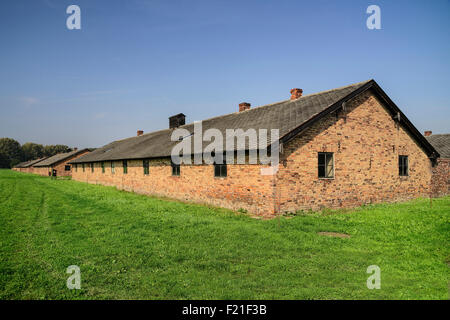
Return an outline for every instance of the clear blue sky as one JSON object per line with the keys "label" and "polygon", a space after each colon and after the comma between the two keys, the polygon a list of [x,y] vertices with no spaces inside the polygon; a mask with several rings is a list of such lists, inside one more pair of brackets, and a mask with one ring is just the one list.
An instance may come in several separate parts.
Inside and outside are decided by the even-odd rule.
{"label": "clear blue sky", "polygon": [[[1,0],[0,5],[0,137],[11,137],[22,143],[30,141],[45,144],[64,144],[81,147],[97,147],[115,140],[135,135],[138,128],[147,132],[168,127],[168,116],[181,112],[185,113],[189,122],[236,111],[240,102],[247,101],[256,106],[287,99],[291,88],[300,87],[307,94],[374,78],[420,130],[430,129],[437,133],[450,132],[450,1],[444,1],[245,1],[214,1],[130,0],[126,1],[72,0]],[[66,7],[75,3],[81,7],[81,30],[67,30],[66,25]],[[371,3],[381,7],[381,30],[366,29],[366,9]]]}

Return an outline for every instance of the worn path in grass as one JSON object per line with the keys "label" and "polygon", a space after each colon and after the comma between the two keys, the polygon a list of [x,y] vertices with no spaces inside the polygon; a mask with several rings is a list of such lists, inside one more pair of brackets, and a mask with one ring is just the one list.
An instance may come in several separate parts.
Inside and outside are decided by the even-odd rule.
{"label": "worn path in grass", "polygon": [[[45,177],[0,170],[0,299],[354,299],[448,299],[450,208],[450,197],[435,199],[431,209],[428,198],[399,204],[369,206],[346,212],[324,212],[263,221],[222,209],[148,197],[120,191],[110,187],[96,186],[68,180],[52,180]],[[66,267],[77,264],[81,269],[81,290],[69,290],[66,286]],[[366,285],[368,265],[378,265],[381,269],[381,290],[369,290]],[[349,234],[351,238],[342,238],[319,235],[318,232],[333,232]]]}

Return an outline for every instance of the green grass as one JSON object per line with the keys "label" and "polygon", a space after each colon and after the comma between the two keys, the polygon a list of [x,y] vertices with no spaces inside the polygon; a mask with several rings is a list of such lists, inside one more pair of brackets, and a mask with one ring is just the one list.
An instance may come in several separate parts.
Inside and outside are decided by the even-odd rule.
{"label": "green grass", "polygon": [[[405,203],[368,206],[351,211],[315,213],[269,220],[261,220],[227,210],[148,197],[116,190],[115,188],[92,185],[69,180],[52,180],[48,178],[0,169],[0,299],[448,299],[450,197],[434,199],[432,209],[428,198]],[[369,265],[378,265],[381,269],[381,290],[369,290],[366,286],[367,275],[366,270]],[[81,269],[81,290],[69,290],[66,286],[68,265],[78,265]],[[348,233],[351,238],[337,238],[318,235],[320,231]]]}

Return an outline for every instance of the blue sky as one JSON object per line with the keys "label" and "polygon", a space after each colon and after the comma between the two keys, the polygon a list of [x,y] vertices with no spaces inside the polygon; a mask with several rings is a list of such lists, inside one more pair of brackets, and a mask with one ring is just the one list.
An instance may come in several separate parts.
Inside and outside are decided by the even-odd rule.
{"label": "blue sky", "polygon": [[[0,137],[11,137],[22,143],[62,144],[81,147],[97,147],[115,140],[135,135],[138,128],[147,132],[168,127],[168,116],[181,112],[186,113],[188,122],[237,111],[239,102],[246,101],[256,106],[287,99],[291,88],[300,87],[308,94],[374,78],[417,127],[420,131],[431,129],[435,133],[450,132],[450,1],[229,1],[160,1],[130,0],[126,1],[72,0],[5,0],[0,2]],[[67,30],[66,25],[66,9],[72,3],[81,7],[81,30]],[[366,9],[371,3],[381,7],[381,30],[369,30],[366,26]]]}

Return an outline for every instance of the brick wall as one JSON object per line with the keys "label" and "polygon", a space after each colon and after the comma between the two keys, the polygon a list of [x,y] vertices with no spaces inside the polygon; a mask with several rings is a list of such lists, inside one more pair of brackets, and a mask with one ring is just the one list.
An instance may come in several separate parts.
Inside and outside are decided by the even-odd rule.
{"label": "brick wall", "polygon": [[438,161],[437,166],[433,167],[433,176],[432,180],[433,196],[441,196],[450,194],[450,158],[439,158]]}
{"label": "brick wall", "polygon": [[[87,164],[84,173],[80,165],[72,173],[73,179],[90,183],[114,186],[120,189],[146,194],[151,194],[183,200],[212,204],[236,210],[242,208],[261,216],[272,216],[274,212],[296,211],[302,209],[318,209],[322,207],[352,207],[367,203],[402,200],[429,195],[431,178],[431,163],[426,155],[403,128],[399,127],[375,96],[368,91],[348,103],[346,114],[331,115],[306,130],[300,135],[284,146],[279,173],[275,177],[260,175],[261,165],[228,165],[228,177],[215,179],[213,165],[182,165],[180,178],[171,176],[170,159],[150,160],[150,175],[143,175],[142,160],[128,161],[128,174],[123,174],[122,161],[115,161],[115,174],[111,173],[110,162],[105,162],[105,173],[101,173],[101,164],[96,162],[93,173]],[[335,174],[334,179],[319,179],[317,153],[322,151],[334,152]],[[409,177],[400,177],[398,171],[398,155],[409,155]]]}
{"label": "brick wall", "polygon": [[31,173],[32,173],[44,176],[48,176],[48,173],[50,169],[50,167],[31,167]]}
{"label": "brick wall", "polygon": [[[431,176],[431,163],[427,156],[403,128],[399,127],[374,94],[368,91],[356,97],[347,104],[347,111],[331,115],[311,127],[285,147],[277,180],[277,203],[281,211],[294,211],[302,209],[319,209],[323,207],[352,207],[367,203],[402,200],[429,195]],[[334,179],[318,179],[318,152],[334,152]],[[399,176],[398,155],[408,155],[409,165],[409,177]]]}
{"label": "brick wall", "polygon": [[[67,164],[69,162],[80,157],[85,154],[89,152],[90,151],[85,151],[74,156],[66,159],[65,160],[55,164],[51,166],[41,167],[31,167],[29,172],[31,173],[38,174],[44,176],[48,176],[48,172],[53,170],[54,169],[58,170],[57,171],[57,176],[71,176],[72,174],[72,165]],[[65,168],[66,164],[70,166],[70,170],[66,172]]]}
{"label": "brick wall", "polygon": [[85,166],[84,173],[80,164],[73,170],[72,179],[84,182],[109,186],[115,186],[119,189],[145,194],[163,196],[186,201],[194,201],[237,210],[242,208],[260,215],[268,214],[273,207],[271,182],[273,177],[260,175],[260,165],[244,165],[228,166],[227,178],[214,177],[214,165],[181,165],[181,176],[172,176],[172,170],[169,159],[152,159],[150,163],[150,171],[149,175],[144,175],[142,160],[128,160],[128,174],[123,173],[122,161],[115,161],[115,173],[111,174],[111,162],[105,162],[105,173],[102,174],[101,163],[95,163],[93,174],[89,165]]}

